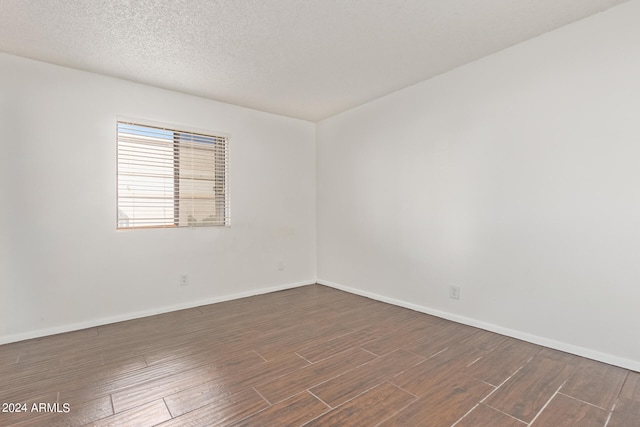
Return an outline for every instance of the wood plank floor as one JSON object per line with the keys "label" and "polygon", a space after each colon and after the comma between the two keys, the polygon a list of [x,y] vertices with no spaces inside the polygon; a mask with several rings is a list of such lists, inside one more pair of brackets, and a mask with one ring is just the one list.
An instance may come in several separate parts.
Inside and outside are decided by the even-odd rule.
{"label": "wood plank floor", "polygon": [[640,374],[318,285],[310,286],[0,346],[0,411],[0,426],[335,426],[428,426],[489,427],[640,426]]}

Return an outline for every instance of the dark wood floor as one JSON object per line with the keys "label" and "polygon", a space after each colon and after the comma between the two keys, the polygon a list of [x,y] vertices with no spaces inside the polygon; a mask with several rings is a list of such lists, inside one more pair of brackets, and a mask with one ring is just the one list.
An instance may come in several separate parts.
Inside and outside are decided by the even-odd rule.
{"label": "dark wood floor", "polygon": [[[89,425],[144,426],[454,426],[462,427],[583,426],[640,426],[640,374],[328,288],[315,285],[0,346],[0,401],[7,410],[10,404],[25,404],[27,412],[0,412],[0,425],[34,425],[57,426]],[[43,412],[31,411],[44,403]]]}

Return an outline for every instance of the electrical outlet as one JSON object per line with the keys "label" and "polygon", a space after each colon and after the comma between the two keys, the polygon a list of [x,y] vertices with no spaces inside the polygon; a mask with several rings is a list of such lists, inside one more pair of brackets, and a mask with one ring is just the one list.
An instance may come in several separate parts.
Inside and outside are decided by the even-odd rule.
{"label": "electrical outlet", "polygon": [[280,271],[284,270],[286,268],[286,264],[282,261],[279,261],[277,265],[277,269]]}
{"label": "electrical outlet", "polygon": [[450,298],[458,300],[460,299],[460,287],[458,286],[452,286],[454,285],[450,286],[450,292],[449,294]]}
{"label": "electrical outlet", "polygon": [[180,286],[186,286],[189,284],[188,275],[184,274],[185,275],[180,275]]}

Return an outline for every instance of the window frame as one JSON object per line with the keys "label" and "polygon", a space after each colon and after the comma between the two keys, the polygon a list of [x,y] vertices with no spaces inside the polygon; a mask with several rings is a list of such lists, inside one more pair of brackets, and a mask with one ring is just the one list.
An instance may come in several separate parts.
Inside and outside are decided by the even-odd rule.
{"label": "window frame", "polygon": [[[225,228],[230,227],[230,193],[229,189],[230,141],[231,137],[229,133],[169,123],[117,115],[115,121],[116,159],[115,163],[116,171],[116,213],[116,230],[156,229],[171,228]],[[174,151],[173,178],[174,182],[173,199],[174,210],[173,217],[173,224],[139,225],[129,226],[120,226],[120,201],[119,186],[120,180],[119,151],[120,147],[119,124],[153,128],[173,133],[173,142],[171,146]],[[216,217],[219,208],[215,208],[214,217],[221,219],[223,223],[205,223],[194,225],[189,224],[185,225],[179,225],[180,175],[181,169],[179,155],[180,133],[225,140],[225,144],[223,149],[224,157],[222,163],[214,160],[212,172],[215,178],[220,175],[219,166],[223,166],[224,183],[220,186],[216,185],[214,191],[216,196],[213,200],[216,200],[221,190],[224,203],[222,215]],[[215,156],[221,154],[216,151]]]}

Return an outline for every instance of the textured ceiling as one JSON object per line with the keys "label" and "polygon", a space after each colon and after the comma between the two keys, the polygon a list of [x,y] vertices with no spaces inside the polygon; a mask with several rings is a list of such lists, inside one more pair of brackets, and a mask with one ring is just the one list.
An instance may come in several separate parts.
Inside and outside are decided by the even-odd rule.
{"label": "textured ceiling", "polygon": [[139,82],[283,115],[316,121],[330,116],[618,4],[628,0],[215,0],[0,0],[0,51],[48,62]]}

